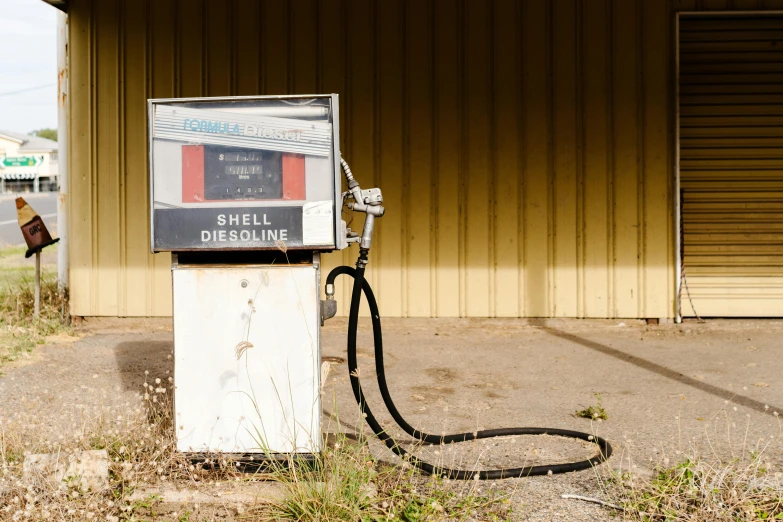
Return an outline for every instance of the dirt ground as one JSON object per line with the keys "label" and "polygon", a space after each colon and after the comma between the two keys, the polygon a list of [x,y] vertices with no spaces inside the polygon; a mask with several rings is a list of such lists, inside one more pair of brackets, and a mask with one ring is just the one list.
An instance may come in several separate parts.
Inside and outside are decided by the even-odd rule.
{"label": "dirt ground", "polygon": [[[783,429],[777,412],[783,413],[783,321],[716,321],[654,326],[632,321],[384,319],[384,341],[389,385],[398,407],[411,424],[432,434],[515,426],[537,426],[591,431],[609,440],[616,450],[608,466],[645,473],[666,459],[674,461],[693,444],[705,445],[707,439],[717,454],[747,451],[761,444],[779,467],[783,462]],[[0,383],[0,425],[21,424],[57,439],[89,420],[91,415],[109,406],[139,401],[146,372],[164,376],[173,371],[171,320],[89,319],[75,330],[76,338],[60,337],[34,351],[28,359],[4,367]],[[483,484],[510,491],[519,520],[617,520],[611,512],[596,505],[560,498],[565,493],[602,497],[600,470]],[[585,444],[554,437],[515,437],[452,446],[440,453],[438,448],[422,448],[422,457],[457,466],[493,467],[587,459],[594,451]],[[322,357],[332,366],[324,390],[324,427],[350,431],[364,429],[351,391],[345,362],[345,319],[332,319],[323,329]],[[383,425],[393,426],[375,385],[369,324],[362,323],[359,341],[360,373],[369,404]],[[598,396],[609,417],[605,422],[592,422],[574,415],[575,411],[597,403]],[[384,460],[395,460],[375,441],[372,450]]]}

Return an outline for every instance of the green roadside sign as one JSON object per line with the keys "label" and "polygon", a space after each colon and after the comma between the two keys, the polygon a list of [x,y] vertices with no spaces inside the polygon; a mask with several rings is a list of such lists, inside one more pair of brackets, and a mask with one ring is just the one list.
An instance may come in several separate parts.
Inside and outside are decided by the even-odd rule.
{"label": "green roadside sign", "polygon": [[32,156],[17,156],[15,157],[4,157],[0,162],[4,167],[32,167],[36,166],[41,163],[40,158]]}

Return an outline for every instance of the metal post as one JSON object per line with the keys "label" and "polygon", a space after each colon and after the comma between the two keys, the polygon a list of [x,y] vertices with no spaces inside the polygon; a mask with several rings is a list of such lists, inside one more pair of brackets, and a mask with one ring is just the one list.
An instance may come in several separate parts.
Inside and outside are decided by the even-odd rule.
{"label": "metal post", "polygon": [[58,251],[58,288],[61,294],[65,292],[69,285],[69,234],[68,211],[69,198],[68,177],[69,135],[68,131],[69,123],[67,106],[68,86],[68,63],[67,59],[68,41],[68,18],[65,13],[57,11],[57,38],[58,82],[58,174],[57,179],[59,187],[57,210],[57,234],[61,240]]}
{"label": "metal post", "polygon": [[35,254],[35,280],[34,315],[35,318],[38,319],[40,315],[40,297],[41,283],[40,279],[41,265],[41,252],[39,249]]}
{"label": "metal post", "polygon": [[682,323],[681,306],[682,267],[681,206],[680,183],[680,99],[680,14],[678,13],[675,18],[675,126],[674,189],[673,193],[674,217],[675,265],[675,323]]}

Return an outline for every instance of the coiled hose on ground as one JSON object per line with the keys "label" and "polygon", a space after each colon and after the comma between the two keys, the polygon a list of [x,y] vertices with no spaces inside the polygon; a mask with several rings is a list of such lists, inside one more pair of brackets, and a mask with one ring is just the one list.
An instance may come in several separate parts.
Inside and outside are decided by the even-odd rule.
{"label": "coiled hose on ground", "polygon": [[[427,473],[458,480],[476,479],[489,480],[570,472],[588,469],[608,459],[612,452],[611,446],[605,439],[587,433],[561,429],[521,427],[485,430],[447,435],[431,435],[415,429],[400,414],[392,399],[387,386],[383,357],[382,333],[378,306],[371,288],[364,278],[368,249],[361,249],[357,268],[346,266],[337,267],[329,273],[326,281],[327,285],[333,285],[337,276],[348,275],[354,279],[348,327],[348,366],[353,393],[367,422],[377,437],[393,452],[420,470]],[[378,422],[366,402],[360,383],[356,350],[359,310],[362,293],[366,296],[371,314],[374,340],[376,373],[381,394],[386,407],[397,424],[411,437],[428,444],[447,444],[494,437],[524,435],[552,435],[583,440],[595,443],[600,451],[591,459],[570,463],[487,470],[462,470],[443,467],[426,462],[409,453],[396,442]]]}

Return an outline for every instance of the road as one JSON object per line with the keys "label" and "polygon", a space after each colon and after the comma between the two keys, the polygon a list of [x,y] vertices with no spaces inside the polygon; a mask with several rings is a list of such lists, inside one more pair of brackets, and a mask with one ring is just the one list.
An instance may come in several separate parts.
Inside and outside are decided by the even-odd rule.
{"label": "road", "polygon": [[[15,202],[16,194],[2,194],[0,198],[0,246],[24,244],[24,240],[18,224]],[[21,195],[42,218],[51,234],[56,237],[57,209],[57,192],[47,192],[45,193],[29,193]]]}

